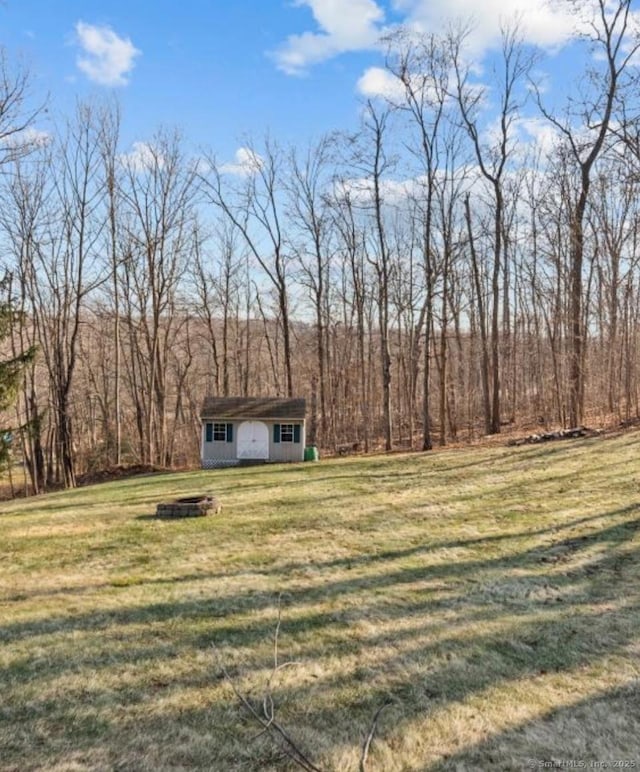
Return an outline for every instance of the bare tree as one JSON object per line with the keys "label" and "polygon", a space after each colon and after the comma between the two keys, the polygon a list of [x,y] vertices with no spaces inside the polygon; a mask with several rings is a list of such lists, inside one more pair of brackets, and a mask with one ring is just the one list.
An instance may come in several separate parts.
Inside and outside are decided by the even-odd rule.
{"label": "bare tree", "polygon": [[[193,282],[198,300],[197,314],[204,324],[206,344],[210,352],[213,366],[213,393],[229,396],[231,385],[231,326],[239,308],[241,272],[244,257],[238,243],[241,237],[236,228],[226,217],[215,223],[213,233],[209,239],[198,234],[194,236],[194,257],[192,266]],[[235,359],[242,353],[236,349]]]}
{"label": "bare tree", "polygon": [[105,279],[99,272],[97,256],[105,222],[103,215],[104,187],[99,172],[99,157],[95,113],[91,105],[79,104],[75,118],[53,145],[50,161],[55,169],[48,199],[49,209],[43,235],[37,245],[28,273],[28,282],[39,338],[50,379],[55,431],[55,452],[58,476],[66,487],[74,487],[76,483],[75,448],[72,403],[73,384],[78,360],[79,341],[84,304],[89,293]]}
{"label": "bare tree", "polygon": [[328,320],[326,316],[327,305],[326,296],[329,291],[329,274],[332,249],[330,238],[331,212],[327,196],[329,183],[330,140],[326,136],[300,156],[294,149],[290,155],[290,182],[287,186],[291,221],[296,233],[291,238],[301,269],[301,281],[310,293],[315,316],[316,354],[317,379],[319,391],[319,423],[317,410],[312,410],[310,426],[309,441],[314,444],[325,440],[328,432],[327,378],[326,374],[328,350],[327,339]]}
{"label": "bare tree", "polygon": [[490,346],[491,412],[487,422],[491,433],[500,433],[501,391],[500,368],[500,347],[501,279],[506,264],[505,241],[505,212],[504,181],[513,152],[514,124],[520,113],[527,92],[522,88],[534,62],[531,55],[525,52],[517,27],[502,30],[501,71],[496,73],[499,89],[500,108],[495,131],[483,136],[480,121],[484,89],[471,80],[471,67],[464,59],[464,43],[469,31],[464,29],[452,33],[449,38],[450,53],[455,79],[454,93],[459,109],[461,121],[469,136],[481,176],[487,183],[491,198],[490,204],[493,215],[491,286]]}
{"label": "bare tree", "polygon": [[120,111],[118,104],[114,103],[99,112],[99,134],[98,138],[102,160],[102,173],[104,177],[108,223],[106,231],[106,247],[111,277],[110,287],[113,303],[113,388],[112,392],[113,408],[108,407],[106,413],[109,417],[109,426],[113,420],[115,437],[112,443],[109,430],[107,441],[108,446],[113,444],[114,460],[117,465],[121,464],[122,458],[121,337],[121,316],[118,273],[122,258],[119,248],[121,239],[118,233],[120,225],[119,209],[120,205],[121,181],[120,177],[122,169],[119,160]]}
{"label": "bare tree", "polygon": [[632,62],[640,46],[637,26],[631,8],[631,0],[596,0],[594,14],[589,13],[593,5],[577,0],[572,3],[580,18],[585,21],[587,30],[583,36],[590,49],[590,57],[587,75],[579,89],[580,99],[571,98],[563,117],[554,116],[543,104],[538,92],[538,103],[544,115],[562,135],[568,156],[575,167],[576,187],[571,199],[570,228],[570,302],[569,313],[570,335],[569,392],[569,423],[575,427],[582,422],[584,406],[584,368],[585,344],[584,307],[584,284],[585,220],[590,193],[594,165],[605,147],[616,116],[616,104],[631,96],[638,77]]}
{"label": "bare tree", "polygon": [[[29,164],[20,159],[15,162],[11,173],[4,180],[0,210],[0,226],[7,245],[5,256],[10,262],[13,275],[13,291],[18,297],[18,308],[20,324],[12,326],[12,346],[15,352],[36,345],[37,337],[28,288],[28,283],[32,265],[40,238],[47,187],[45,165],[36,158],[32,158]],[[40,492],[46,485],[42,434],[43,414],[42,401],[47,390],[47,383],[36,375],[37,363],[32,363],[25,373],[22,389],[22,397],[24,417],[24,429],[21,433],[22,448],[26,467],[34,493]]]}
{"label": "bare tree", "polygon": [[[371,437],[371,405],[370,348],[367,344],[367,333],[370,328],[368,307],[371,294],[369,288],[368,264],[365,259],[365,236],[362,224],[358,222],[358,215],[353,202],[351,191],[345,187],[332,201],[333,227],[337,232],[338,252],[342,265],[341,273],[343,290],[341,293],[346,316],[346,305],[350,304],[352,311],[350,318],[355,318],[356,355],[357,363],[359,395],[360,433],[365,451],[369,452]],[[334,441],[336,432],[333,426]]]}
{"label": "bare tree", "polygon": [[342,187],[353,187],[360,211],[365,215],[368,221],[363,231],[364,238],[362,243],[367,261],[373,270],[376,281],[378,335],[380,340],[380,364],[382,407],[382,430],[386,450],[392,450],[392,411],[390,333],[390,284],[393,265],[390,243],[387,233],[387,223],[389,215],[388,198],[385,194],[385,185],[395,162],[387,153],[386,145],[390,111],[389,107],[378,107],[369,101],[364,110],[361,129],[357,135],[347,138],[347,165],[353,179],[344,181]]}
{"label": "bare tree", "polygon": [[414,341],[412,377],[417,384],[418,354],[422,330],[424,330],[422,344],[424,352],[422,428],[422,450],[430,450],[432,446],[430,411],[431,370],[430,366],[431,336],[433,325],[433,307],[436,273],[434,265],[434,196],[437,177],[440,172],[441,136],[447,117],[447,104],[449,97],[450,59],[445,40],[435,34],[418,35],[413,31],[400,29],[388,38],[387,67],[402,85],[402,100],[391,100],[395,107],[409,118],[410,125],[415,131],[405,143],[408,150],[417,161],[422,184],[416,199],[416,214],[420,211],[425,292]]}
{"label": "bare tree", "polygon": [[183,155],[179,134],[161,132],[150,142],[123,159],[126,177],[121,193],[126,212],[123,278],[127,308],[128,334],[133,357],[130,364],[132,383],[137,395],[138,420],[144,439],[142,446],[143,460],[148,463],[167,464],[169,447],[168,416],[170,412],[168,386],[168,365],[170,352],[184,318],[184,310],[179,291],[193,247],[194,225],[195,169]]}
{"label": "bare tree", "polygon": [[623,316],[624,290],[633,271],[635,258],[632,248],[632,241],[637,225],[638,212],[636,203],[638,192],[637,180],[628,174],[621,158],[609,158],[607,163],[600,168],[593,182],[596,191],[592,204],[587,213],[587,224],[593,240],[598,302],[596,309],[601,340],[601,349],[606,365],[602,370],[605,380],[606,403],[609,412],[619,412],[621,407],[620,399],[622,383],[622,364],[620,356],[621,317]]}
{"label": "bare tree", "polygon": [[209,159],[210,172],[200,176],[205,198],[224,213],[239,231],[250,253],[265,273],[275,291],[282,333],[285,376],[285,391],[287,396],[293,396],[293,375],[291,329],[289,303],[289,274],[290,256],[287,252],[283,232],[283,205],[282,154],[277,144],[267,138],[260,154],[251,144],[245,150],[247,161],[246,165],[233,171],[240,180],[239,184],[230,183],[228,171],[213,158]]}
{"label": "bare tree", "polygon": [[46,142],[46,135],[35,130],[33,124],[43,110],[42,104],[32,105],[33,98],[31,92],[31,77],[27,68],[10,65],[4,46],[0,46],[0,167],[27,156],[36,148]]}

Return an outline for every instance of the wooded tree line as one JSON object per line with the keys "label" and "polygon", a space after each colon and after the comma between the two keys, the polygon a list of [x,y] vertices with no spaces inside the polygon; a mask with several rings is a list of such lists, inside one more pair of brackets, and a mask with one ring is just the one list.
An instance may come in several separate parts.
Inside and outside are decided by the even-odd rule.
{"label": "wooded tree line", "polygon": [[75,115],[45,138],[29,128],[33,121],[26,108],[27,79],[4,62],[0,116],[0,219],[7,300],[15,311],[7,356],[38,349],[36,359],[27,361],[19,398],[11,417],[14,452],[24,458],[33,492],[55,484],[75,485],[78,473],[128,461],[169,466],[196,463],[199,445],[199,411],[204,395],[294,395],[308,398],[309,440],[329,449],[356,441],[364,449],[423,448],[500,432],[505,423],[574,426],[593,420],[639,417],[640,331],[640,206],[640,114],[638,110],[637,32],[629,0],[599,1],[582,40],[589,69],[561,108],[550,107],[535,82],[536,56],[513,28],[505,29],[493,70],[480,77],[465,54],[468,27],[424,35],[400,29],[387,39],[386,96],[364,104],[357,132],[335,132],[305,147],[285,147],[272,137],[245,145],[234,164],[222,163],[211,153],[192,153],[180,133],[162,130],[127,153],[121,148],[119,110],[115,103],[79,104]]}

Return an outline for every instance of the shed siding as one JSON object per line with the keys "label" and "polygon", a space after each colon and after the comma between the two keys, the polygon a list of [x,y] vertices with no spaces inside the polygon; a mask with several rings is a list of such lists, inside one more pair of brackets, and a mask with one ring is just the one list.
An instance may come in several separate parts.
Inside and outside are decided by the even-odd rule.
{"label": "shed siding", "polygon": [[269,457],[271,461],[278,462],[302,461],[304,458],[305,436],[305,427],[303,422],[297,421],[280,420],[282,421],[272,422],[272,426],[276,424],[284,423],[296,425],[300,427],[300,443],[290,442],[274,442],[274,432],[271,427],[270,438]]}
{"label": "shed siding", "polygon": [[[232,462],[237,460],[237,443],[238,427],[243,421],[225,421],[221,419],[212,419],[203,419],[202,426],[202,466],[206,468],[216,465],[211,462]],[[295,462],[304,460],[304,451],[306,434],[304,421],[281,419],[277,421],[262,421],[267,425],[269,432],[269,462]],[[231,434],[233,442],[217,441],[206,442],[206,424],[213,423],[227,423],[233,426]],[[292,424],[299,427],[300,442],[274,442],[274,425],[281,423]]]}
{"label": "shed siding", "polygon": [[206,427],[208,423],[232,423],[234,422],[216,421],[211,420],[209,421],[203,421],[202,428],[203,441],[202,444],[202,458],[203,466],[205,466],[205,462],[215,460],[229,461],[237,459],[237,448],[236,443],[237,429],[236,425],[233,425],[231,442],[211,440],[207,443],[206,434]]}

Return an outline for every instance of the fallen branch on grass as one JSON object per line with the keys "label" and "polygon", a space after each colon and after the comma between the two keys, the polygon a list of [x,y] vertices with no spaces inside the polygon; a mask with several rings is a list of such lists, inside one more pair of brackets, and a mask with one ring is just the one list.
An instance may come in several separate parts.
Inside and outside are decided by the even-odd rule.
{"label": "fallen branch on grass", "polygon": [[[256,707],[249,699],[237,686],[224,664],[217,648],[213,646],[220,669],[225,679],[230,685],[236,697],[253,719],[257,721],[262,728],[256,738],[266,733],[275,737],[283,751],[290,759],[307,772],[322,772],[321,768],[317,766],[301,748],[284,727],[276,719],[276,705],[273,695],[273,683],[278,673],[285,668],[298,664],[294,661],[279,662],[279,637],[282,619],[281,608],[281,595],[278,599],[278,615],[274,638],[274,650],[273,667],[265,686],[265,691],[262,701],[261,708]],[[360,772],[365,772],[370,748],[375,735],[380,717],[384,709],[393,703],[388,699],[375,713],[368,733],[362,745],[359,768]]]}
{"label": "fallen branch on grass", "polygon": [[361,772],[366,772],[366,766],[370,746],[376,731],[379,718],[383,710],[392,704],[391,701],[387,701],[379,707],[375,714],[368,734],[364,742],[361,755],[359,768]]}

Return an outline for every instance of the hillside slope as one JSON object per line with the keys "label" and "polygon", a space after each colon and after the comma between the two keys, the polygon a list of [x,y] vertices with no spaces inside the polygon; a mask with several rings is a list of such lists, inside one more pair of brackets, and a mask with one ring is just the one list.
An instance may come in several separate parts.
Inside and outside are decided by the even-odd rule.
{"label": "hillside slope", "polygon": [[[277,671],[270,684],[277,720],[322,770],[357,770],[363,740],[379,707],[385,704],[369,754],[368,770],[519,769],[541,760],[640,760],[640,556],[640,432],[614,438],[580,440],[533,447],[456,450],[432,454],[334,460],[311,464],[148,476],[4,504],[0,518],[0,770],[293,770],[275,739],[264,733],[235,696],[231,684],[259,707],[273,668],[275,633],[280,613],[277,659],[296,663]],[[159,500],[213,490],[225,507],[218,517],[159,521],[152,515]]]}

